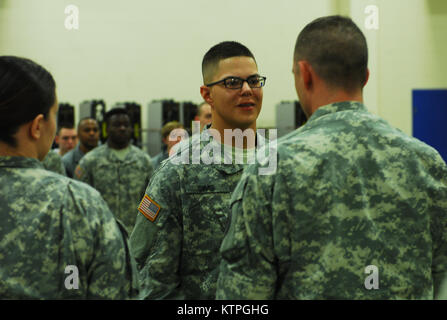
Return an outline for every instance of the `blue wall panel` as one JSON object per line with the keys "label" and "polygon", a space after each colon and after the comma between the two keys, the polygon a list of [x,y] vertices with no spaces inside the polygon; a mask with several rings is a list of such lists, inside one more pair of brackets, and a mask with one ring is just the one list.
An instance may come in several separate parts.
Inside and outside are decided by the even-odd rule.
{"label": "blue wall panel", "polygon": [[438,151],[447,163],[447,89],[443,90],[413,90],[413,136],[433,147]]}

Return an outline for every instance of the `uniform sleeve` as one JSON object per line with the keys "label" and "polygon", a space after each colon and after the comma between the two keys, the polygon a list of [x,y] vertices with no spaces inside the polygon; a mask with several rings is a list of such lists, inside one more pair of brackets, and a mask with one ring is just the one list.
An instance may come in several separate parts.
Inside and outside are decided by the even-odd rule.
{"label": "uniform sleeve", "polygon": [[437,300],[447,300],[447,277],[445,277],[442,281],[440,285],[439,289],[436,294],[435,297]]}
{"label": "uniform sleeve", "polygon": [[432,207],[433,217],[432,215],[433,222],[431,226],[433,238],[433,253],[432,272],[434,284],[434,297],[440,299],[447,299],[447,167],[439,155],[438,160],[439,165],[432,169],[433,173],[433,176],[437,178],[436,186],[431,192],[430,197],[433,208]]}
{"label": "uniform sleeve", "polygon": [[73,179],[78,180],[88,184],[93,187],[93,181],[92,181],[90,173],[88,169],[88,162],[86,158],[84,157],[79,163],[76,167],[75,169]]}
{"label": "uniform sleeve", "polygon": [[57,154],[51,151],[47,154],[47,155],[43,161],[43,164],[46,169],[55,172],[64,176],[66,176],[65,166],[63,165],[62,158]]}
{"label": "uniform sleeve", "polygon": [[66,176],[66,170],[64,165],[61,159],[60,157],[60,159],[57,163],[57,170],[56,172],[64,176]]}
{"label": "uniform sleeve", "polygon": [[129,246],[123,230],[117,222],[105,202],[96,190],[89,189],[88,193],[82,188],[72,188],[70,191],[73,201],[75,209],[78,213],[75,217],[84,217],[88,223],[80,223],[78,218],[77,228],[72,228],[75,241],[74,244],[76,253],[81,256],[81,260],[85,264],[82,268],[86,270],[88,283],[87,296],[88,299],[130,299],[138,297],[138,282],[136,264],[130,253]]}
{"label": "uniform sleeve", "polygon": [[221,246],[222,261],[217,286],[216,298],[227,300],[252,299],[272,299],[275,293],[276,273],[276,261],[272,234],[271,199],[269,184],[271,177],[257,175],[257,166],[249,166],[245,170],[241,179],[233,193],[231,203],[231,222]]}
{"label": "uniform sleeve", "polygon": [[182,230],[180,196],[180,185],[178,175],[172,166],[165,166],[156,172],[146,190],[146,196],[161,208],[152,223],[140,210],[135,226],[130,238],[132,252],[136,258],[139,274],[141,291],[140,298],[145,299],[175,299],[183,297],[178,288],[180,284],[179,270],[182,242]]}

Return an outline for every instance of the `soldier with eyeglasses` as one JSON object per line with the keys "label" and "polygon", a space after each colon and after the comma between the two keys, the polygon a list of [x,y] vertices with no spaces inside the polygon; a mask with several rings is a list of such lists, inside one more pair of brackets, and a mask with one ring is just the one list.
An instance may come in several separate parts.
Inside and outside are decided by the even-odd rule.
{"label": "soldier with eyeglasses", "polygon": [[[225,164],[223,160],[218,164],[194,164],[192,160],[187,164],[174,164],[175,156],[171,156],[154,174],[140,205],[136,224],[130,238],[132,250],[137,262],[141,277],[142,299],[214,299],[220,261],[219,249],[229,220],[229,199],[246,165],[238,163]],[[222,42],[211,48],[204,56],[202,64],[203,85],[199,88],[203,98],[212,108],[212,123],[206,127],[200,135],[194,135],[189,139],[180,143],[176,153],[181,153],[184,148],[200,145],[201,150],[213,144],[223,150],[225,129],[252,130],[256,133],[256,121],[262,106],[263,88],[266,78],[259,74],[256,61],[252,53],[242,44],[235,42]],[[247,139],[239,150],[234,144],[228,146],[231,153],[240,152],[247,154],[255,152],[255,140],[260,141],[261,137],[256,135],[256,139]],[[223,158],[225,153],[217,156]]]}

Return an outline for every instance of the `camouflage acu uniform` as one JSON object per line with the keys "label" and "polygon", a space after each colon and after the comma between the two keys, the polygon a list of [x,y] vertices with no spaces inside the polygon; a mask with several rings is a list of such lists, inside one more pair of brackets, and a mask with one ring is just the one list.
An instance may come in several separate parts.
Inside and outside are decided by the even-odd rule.
{"label": "camouflage acu uniform", "polygon": [[447,300],[447,275],[442,282],[440,288],[439,293],[437,297],[437,299],[442,300]]}
{"label": "camouflage acu uniform", "polygon": [[[244,164],[192,164],[192,146],[200,146],[200,152],[208,144],[207,129],[202,132],[202,140],[199,134],[177,145],[177,153],[163,162],[154,174],[145,194],[159,205],[160,209],[154,222],[149,221],[142,213],[138,215],[136,225],[130,238],[132,252],[137,261],[137,265],[140,272],[141,297],[147,299],[214,299],[220,259],[219,248],[228,222],[229,202],[233,190],[241,176]],[[189,151],[188,164],[175,164],[186,147]]]}
{"label": "camouflage acu uniform", "polygon": [[[217,299],[432,299],[447,270],[447,167],[437,152],[430,147],[390,126],[383,120],[369,113],[360,102],[343,102],[321,107],[312,115],[307,124],[281,139],[278,144],[278,167],[275,175],[257,176],[256,165],[247,167],[231,199],[232,216],[230,226],[221,246],[222,262],[217,291]],[[364,270],[370,265],[378,267],[377,290],[364,284],[375,284]]]}
{"label": "camouflage acu uniform", "polygon": [[128,235],[133,230],[137,213],[137,208],[146,188],[153,171],[150,157],[138,148],[130,144],[130,151],[123,161],[117,158],[106,143],[94,149],[83,157],[75,171],[75,179],[85,182],[98,190],[118,220],[121,221],[126,228]]}
{"label": "camouflage acu uniform", "polygon": [[50,150],[42,162],[43,165],[46,170],[49,170],[60,174],[65,176],[66,172],[62,159],[59,154]]}
{"label": "camouflage acu uniform", "polygon": [[73,149],[68,152],[62,157],[62,161],[66,169],[67,176],[71,178],[75,177],[74,176],[74,172],[78,164],[84,155],[85,155],[80,148],[80,144],[79,144]]}
{"label": "camouflage acu uniform", "polygon": [[[0,157],[0,238],[0,299],[125,299],[137,296],[138,284],[135,262],[131,259],[126,239],[106,204],[97,191],[87,185],[45,170],[40,162],[36,159],[20,157]],[[75,284],[76,272],[69,266],[76,266],[78,273],[78,289],[66,289]]]}

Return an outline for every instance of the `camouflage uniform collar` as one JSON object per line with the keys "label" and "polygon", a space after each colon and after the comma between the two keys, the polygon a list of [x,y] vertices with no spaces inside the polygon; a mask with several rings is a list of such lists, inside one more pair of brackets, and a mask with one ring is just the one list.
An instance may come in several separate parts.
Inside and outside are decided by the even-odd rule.
{"label": "camouflage uniform collar", "polygon": [[42,163],[38,160],[34,158],[15,156],[0,156],[0,167],[15,168],[35,168],[44,169]]}
{"label": "camouflage uniform collar", "polygon": [[355,101],[344,101],[342,102],[338,102],[323,106],[319,107],[311,116],[308,121],[309,122],[313,121],[316,119],[328,114],[345,111],[354,111],[367,112],[367,110],[365,106],[361,102]]}
{"label": "camouflage uniform collar", "polygon": [[[269,140],[262,135],[263,134],[258,133],[258,128],[256,131],[256,135],[255,148],[259,145],[265,145],[265,143]],[[201,133],[200,132],[200,137],[206,137],[209,135],[207,132],[211,127],[211,124],[209,124],[205,126],[204,127]],[[201,143],[206,145],[209,141],[204,141],[205,138],[203,139],[201,139]],[[197,139],[199,135],[195,135],[196,137]],[[210,140],[212,140],[211,137]],[[219,143],[223,144],[220,142],[219,142]]]}
{"label": "camouflage uniform collar", "polygon": [[[208,132],[211,125],[206,125],[201,133],[194,134],[187,140],[180,141],[175,147],[175,156],[173,155],[169,158],[172,159],[177,156],[177,157],[184,152],[188,152],[188,158],[191,164],[192,158],[192,153],[194,149],[200,146],[200,152],[210,143],[219,143],[221,142],[216,142]],[[244,166],[240,164],[226,164],[223,163],[219,164],[213,164],[207,165],[201,164],[207,166],[211,166],[217,170],[225,173],[231,175],[238,172],[243,170]]]}
{"label": "camouflage uniform collar", "polygon": [[103,144],[105,145],[105,149],[107,153],[107,158],[108,156],[109,161],[114,162],[126,163],[127,162],[133,162],[134,158],[132,155],[132,145],[130,144],[125,148],[120,150],[123,150],[128,149],[128,150],[125,157],[122,160],[118,158],[118,157],[114,152],[115,149],[112,148],[107,145],[109,144]]}
{"label": "camouflage uniform collar", "polygon": [[[229,175],[232,175],[243,170],[244,166],[243,164],[227,164],[223,163],[223,157],[222,160],[221,158],[222,162],[221,164],[213,164],[213,165],[217,170],[225,173]],[[201,151],[207,144],[212,143],[217,143],[219,144],[221,148],[224,148],[224,144],[219,141],[215,141],[211,136],[208,141],[203,140],[207,138],[208,138],[209,133],[207,131],[210,129],[211,125],[210,123],[209,125],[205,126],[201,134],[201,137],[203,134],[204,139],[200,141],[201,147]],[[222,149],[220,150],[223,151]]]}

